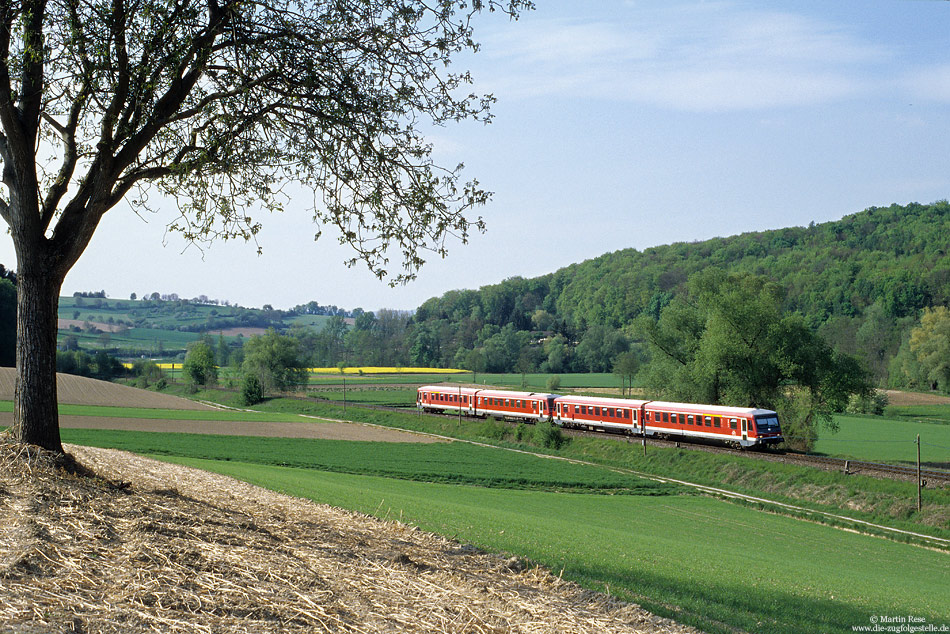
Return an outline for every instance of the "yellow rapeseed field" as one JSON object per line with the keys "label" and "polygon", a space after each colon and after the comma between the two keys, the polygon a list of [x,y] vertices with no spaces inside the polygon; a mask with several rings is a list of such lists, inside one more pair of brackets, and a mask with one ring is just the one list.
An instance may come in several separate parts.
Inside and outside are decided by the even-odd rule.
{"label": "yellow rapeseed field", "polygon": [[[358,366],[356,367],[344,367],[341,371],[345,374],[431,374],[464,373],[468,371],[461,369],[427,368],[421,367],[389,367],[367,366]],[[309,372],[315,374],[338,374],[341,372],[340,368],[334,367],[326,367],[322,368],[308,368]]]}
{"label": "yellow rapeseed field", "polygon": [[[455,369],[412,367],[353,366],[341,369],[344,374],[439,374],[464,373],[469,371],[462,369]],[[321,368],[307,368],[308,372],[314,374],[339,374],[341,370],[337,367],[323,367]],[[178,370],[182,369],[182,363],[156,363],[161,370]],[[125,367],[131,369],[134,365],[130,363],[122,363]]]}

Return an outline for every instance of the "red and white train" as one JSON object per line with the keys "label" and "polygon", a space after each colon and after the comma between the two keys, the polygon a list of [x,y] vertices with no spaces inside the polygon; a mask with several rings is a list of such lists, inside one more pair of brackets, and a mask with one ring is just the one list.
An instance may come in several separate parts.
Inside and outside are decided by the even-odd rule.
{"label": "red and white train", "polygon": [[748,447],[781,443],[783,438],[777,414],[772,410],[600,397],[578,396],[472,388],[442,385],[419,387],[417,394],[417,408],[426,411],[461,412],[469,416],[489,416],[534,422],[549,421],[564,427],[583,428],[673,439],[702,439],[715,440],[740,447]]}

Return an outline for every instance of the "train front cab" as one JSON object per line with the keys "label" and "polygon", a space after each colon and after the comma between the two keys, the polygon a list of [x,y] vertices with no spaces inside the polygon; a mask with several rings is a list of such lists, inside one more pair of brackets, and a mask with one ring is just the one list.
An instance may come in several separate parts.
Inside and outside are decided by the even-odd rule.
{"label": "train front cab", "polygon": [[769,410],[653,401],[644,406],[644,414],[647,435],[670,439],[689,438],[718,441],[739,448],[744,448],[783,442],[776,412]]}
{"label": "train front cab", "polygon": [[776,412],[769,410],[756,410],[747,415],[741,415],[737,418],[729,416],[730,427],[735,424],[739,430],[740,436],[733,439],[740,448],[761,447],[778,444],[784,441]]}
{"label": "train front cab", "polygon": [[752,417],[754,422],[750,422],[751,431],[754,435],[755,440],[752,444],[766,446],[778,444],[784,441],[779,420],[776,412],[769,410],[757,410]]}

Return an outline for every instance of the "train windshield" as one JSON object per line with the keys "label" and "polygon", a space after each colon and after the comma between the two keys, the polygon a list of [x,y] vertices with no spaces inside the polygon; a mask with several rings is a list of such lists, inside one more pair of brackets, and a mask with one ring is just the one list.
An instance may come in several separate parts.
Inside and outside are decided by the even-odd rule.
{"label": "train windshield", "polygon": [[761,433],[776,433],[780,432],[780,427],[778,419],[775,414],[757,417],[755,419],[756,430]]}

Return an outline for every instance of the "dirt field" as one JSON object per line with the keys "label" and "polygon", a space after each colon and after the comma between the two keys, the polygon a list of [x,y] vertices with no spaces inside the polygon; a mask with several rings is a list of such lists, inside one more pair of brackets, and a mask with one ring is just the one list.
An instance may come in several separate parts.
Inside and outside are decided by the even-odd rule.
{"label": "dirt field", "polygon": [[232,479],[111,450],[68,446],[84,469],[77,470],[47,454],[29,452],[0,438],[0,632],[22,634],[43,632],[101,634],[136,632],[211,633],[418,632],[685,633],[694,631],[603,595],[585,590],[517,559],[490,554],[410,527],[270,492]]}
{"label": "dirt field", "polygon": [[933,393],[926,393],[906,392],[894,390],[885,390],[890,405],[903,406],[915,405],[946,404],[950,404],[950,397],[945,396]]}
{"label": "dirt field", "polygon": [[[102,429],[294,438],[311,438],[387,442],[442,442],[428,436],[356,423],[315,419],[311,422],[263,422],[207,421],[144,419],[61,415],[60,428]],[[71,404],[188,410],[214,410],[211,406],[178,397],[87,378],[59,374],[57,388],[60,402]],[[0,400],[13,400],[15,373],[12,368],[0,368]],[[0,427],[12,425],[12,413],[0,413]]]}
{"label": "dirt field", "polygon": [[[134,388],[113,383],[66,374],[57,374],[57,392],[60,403],[88,405],[133,407],[163,409],[204,410],[211,409],[210,406],[179,397]],[[12,400],[14,395],[15,375],[15,368],[0,368],[0,400]]]}
{"label": "dirt field", "polygon": [[[201,421],[81,416],[60,415],[60,427],[64,429],[102,429],[134,431],[228,435],[260,437],[322,439],[359,441],[431,443],[444,441],[429,436],[357,423],[313,421],[296,423],[292,422]],[[12,425],[12,413],[0,413],[0,427]]]}
{"label": "dirt field", "polygon": [[265,335],[268,329],[260,327],[235,327],[233,328],[214,330],[208,331],[208,334],[215,336],[219,335],[230,336],[236,336],[240,335],[244,337],[250,337],[256,335]]}
{"label": "dirt field", "polygon": [[58,329],[63,330],[70,328],[72,326],[84,327],[87,323],[101,331],[114,333],[121,330],[126,326],[115,324],[110,324],[99,322],[94,322],[86,320],[62,319],[58,319]]}

